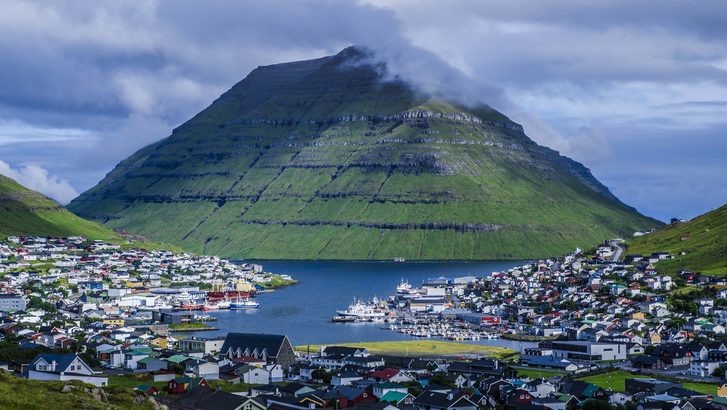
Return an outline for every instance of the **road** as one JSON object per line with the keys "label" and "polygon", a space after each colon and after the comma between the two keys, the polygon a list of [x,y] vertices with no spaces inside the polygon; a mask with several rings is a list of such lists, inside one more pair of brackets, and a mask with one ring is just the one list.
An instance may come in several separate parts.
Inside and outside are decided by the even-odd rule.
{"label": "road", "polygon": [[610,242],[609,240],[609,245],[615,248],[616,250],[612,258],[613,263],[614,262],[618,262],[621,258],[622,255],[624,251],[623,247],[621,245],[621,241],[617,240],[611,240]]}

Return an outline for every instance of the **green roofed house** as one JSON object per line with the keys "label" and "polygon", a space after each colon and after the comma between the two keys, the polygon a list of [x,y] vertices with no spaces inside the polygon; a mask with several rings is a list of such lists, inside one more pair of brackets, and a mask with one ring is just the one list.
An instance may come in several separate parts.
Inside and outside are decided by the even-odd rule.
{"label": "green roofed house", "polygon": [[383,382],[385,383],[380,383],[373,385],[373,394],[377,397],[383,397],[386,393],[391,392],[399,392],[404,393],[408,392],[408,387],[404,386],[395,383],[387,382]]}
{"label": "green roofed house", "polygon": [[395,405],[396,406],[407,405],[411,405],[411,404],[415,398],[414,396],[408,393],[404,393],[397,391],[389,391],[379,398],[379,401]]}
{"label": "green roofed house", "polygon": [[137,361],[137,369],[144,370],[148,372],[152,372],[160,370],[166,370],[168,362],[157,358],[147,357]]}
{"label": "green roofed house", "polygon": [[190,358],[186,356],[182,355],[174,355],[164,359],[168,362],[176,364],[180,364],[187,360],[191,359]]}
{"label": "green roofed house", "polygon": [[133,390],[137,391],[146,395],[154,395],[158,394],[158,389],[153,386],[148,385],[144,384],[142,384],[138,386]]}

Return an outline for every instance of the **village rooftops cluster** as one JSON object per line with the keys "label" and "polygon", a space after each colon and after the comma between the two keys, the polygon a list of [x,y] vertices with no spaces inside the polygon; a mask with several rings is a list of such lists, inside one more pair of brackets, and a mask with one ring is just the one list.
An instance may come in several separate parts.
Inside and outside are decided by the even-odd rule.
{"label": "village rooftops cluster", "polygon": [[39,324],[48,311],[62,310],[70,318],[88,318],[110,321],[119,326],[132,321],[151,320],[151,311],[176,308],[195,297],[207,297],[203,289],[217,288],[223,290],[246,284],[254,293],[254,286],[264,286],[275,280],[291,278],[263,272],[261,265],[237,264],[212,256],[199,256],[176,252],[124,247],[99,241],[90,241],[80,237],[60,238],[30,237],[9,237],[6,242],[0,242],[0,310],[9,313],[20,323]]}

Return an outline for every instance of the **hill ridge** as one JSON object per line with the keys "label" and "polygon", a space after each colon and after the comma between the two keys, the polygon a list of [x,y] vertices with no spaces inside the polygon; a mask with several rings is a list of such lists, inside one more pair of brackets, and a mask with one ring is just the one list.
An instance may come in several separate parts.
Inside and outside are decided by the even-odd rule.
{"label": "hill ridge", "polygon": [[20,235],[65,236],[80,235],[97,239],[117,239],[121,237],[108,229],[94,222],[87,221],[69,212],[61,205],[41,193],[27,189],[9,177],[0,174],[0,241],[7,236]]}

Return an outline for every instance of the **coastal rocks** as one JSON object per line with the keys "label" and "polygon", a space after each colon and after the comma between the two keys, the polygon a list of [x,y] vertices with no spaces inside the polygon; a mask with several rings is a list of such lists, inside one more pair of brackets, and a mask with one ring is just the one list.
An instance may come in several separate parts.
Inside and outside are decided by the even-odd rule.
{"label": "coastal rocks", "polygon": [[70,393],[74,391],[79,391],[91,394],[94,400],[104,403],[108,403],[108,398],[106,393],[104,390],[97,387],[90,387],[85,385],[77,384],[66,384],[62,387],[61,392],[66,393]]}

